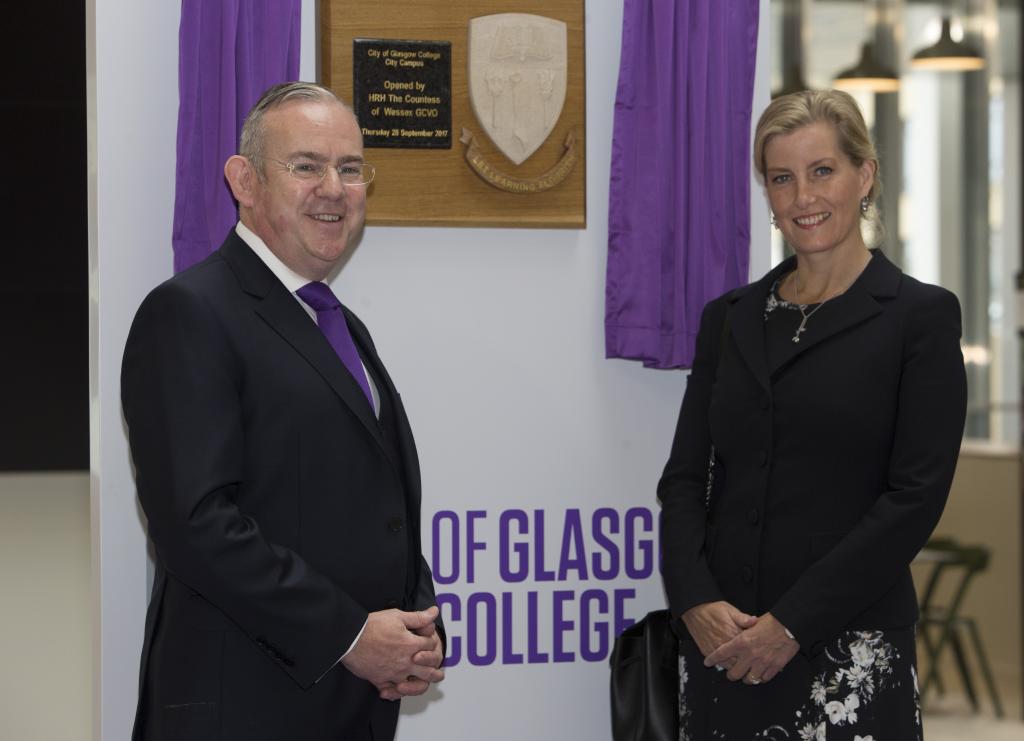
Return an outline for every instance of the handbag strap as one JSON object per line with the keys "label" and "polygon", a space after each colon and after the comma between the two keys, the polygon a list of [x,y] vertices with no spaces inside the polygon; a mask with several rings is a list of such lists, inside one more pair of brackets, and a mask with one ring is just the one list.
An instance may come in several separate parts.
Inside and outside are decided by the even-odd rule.
{"label": "handbag strap", "polygon": [[[711,510],[711,501],[713,486],[716,457],[715,444],[711,444],[706,478],[705,493],[705,508],[709,514]],[[713,379],[717,379],[718,371],[729,333],[730,323],[730,316],[728,306],[723,320],[720,340],[718,345],[716,358],[715,371]]]}

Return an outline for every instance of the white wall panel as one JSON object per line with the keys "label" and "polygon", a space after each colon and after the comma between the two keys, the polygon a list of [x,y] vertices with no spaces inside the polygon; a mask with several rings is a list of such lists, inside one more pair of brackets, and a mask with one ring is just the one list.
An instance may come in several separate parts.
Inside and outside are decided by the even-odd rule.
{"label": "white wall panel", "polygon": [[[498,524],[503,510],[544,511],[547,567],[556,569],[566,513],[582,515],[584,548],[597,550],[590,526],[593,510],[610,507],[623,520],[631,507],[657,512],[654,489],[669,446],[685,380],[684,373],[647,370],[634,362],[604,360],[603,325],[609,162],[623,8],[619,2],[591,0],[586,12],[588,228],[584,230],[370,228],[334,284],[340,296],[366,321],[402,393],[419,444],[424,484],[424,547],[432,554],[431,523],[439,510],[458,514],[464,547],[468,511],[477,511],[477,537],[486,547],[476,553],[474,584],[466,581],[466,549],[460,549],[461,579],[438,589],[468,600],[471,593],[511,594],[513,652],[527,650],[528,592],[535,591],[542,616],[534,652],[552,652],[552,611],[557,591],[635,591],[623,604],[632,618],[663,603],[658,575],[633,579],[624,570],[607,582],[575,571],[565,581],[509,583],[500,580]],[[96,698],[95,739],[127,738],[133,713],[146,590],[145,538],[136,504],[119,405],[118,370],[129,322],[144,294],[171,273],[171,228],[177,100],[178,3],[90,1],[90,255],[92,314],[92,492]],[[399,738],[478,739],[484,726],[490,739],[608,737],[606,661],[579,660],[579,614],[565,612],[577,624],[565,633],[576,661],[514,664],[461,662],[443,683],[423,698],[405,703]],[[768,262],[767,215],[755,185],[752,271],[763,272]],[[302,77],[315,70],[314,0],[304,0]],[[465,617],[451,624],[451,635],[466,639]],[[447,536],[438,551],[449,558],[453,546]],[[612,539],[624,546],[622,531]]]}
{"label": "white wall panel", "polygon": [[94,660],[93,703],[93,740],[129,739],[134,713],[143,622],[148,597],[146,541],[135,496],[119,398],[120,360],[131,319],[146,292],[171,274],[172,257],[170,240],[174,195],[179,3],[88,0],[87,11],[89,166],[90,392],[92,573]]}

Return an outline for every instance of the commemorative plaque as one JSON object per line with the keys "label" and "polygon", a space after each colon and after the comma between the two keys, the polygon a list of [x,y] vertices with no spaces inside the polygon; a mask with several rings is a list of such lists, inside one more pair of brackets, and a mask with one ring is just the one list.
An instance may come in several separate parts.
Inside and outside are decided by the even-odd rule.
{"label": "commemorative plaque", "polygon": [[366,147],[397,148],[451,148],[451,43],[442,41],[418,41],[357,38],[353,40],[353,56],[354,106]]}
{"label": "commemorative plaque", "polygon": [[362,0],[318,0],[322,47],[318,67],[321,81],[354,107],[363,135],[367,161],[376,167],[376,176],[368,191],[367,225],[382,225],[580,228],[586,227],[586,138],[584,0],[520,0],[499,6],[492,0],[390,0],[381,3]]}
{"label": "commemorative plaque", "polygon": [[[517,166],[530,158],[549,136],[561,115],[566,93],[567,51],[567,23],[535,14],[504,13],[472,18],[469,23],[468,72],[469,96],[477,121],[503,156]],[[461,141],[466,145],[465,160],[475,173],[493,187],[512,193],[531,194],[548,190],[558,185],[568,176],[579,161],[574,130],[570,130],[564,141],[564,152],[558,162],[546,172],[534,177],[524,178],[505,171],[482,153],[471,130],[463,127]]]}

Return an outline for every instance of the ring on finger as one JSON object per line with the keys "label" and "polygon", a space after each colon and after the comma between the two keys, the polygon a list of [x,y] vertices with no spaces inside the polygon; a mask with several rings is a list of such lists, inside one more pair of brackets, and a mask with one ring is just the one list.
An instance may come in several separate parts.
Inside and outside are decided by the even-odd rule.
{"label": "ring on finger", "polygon": [[748,673],[747,678],[751,685],[757,685],[761,683],[761,678],[753,675]]}

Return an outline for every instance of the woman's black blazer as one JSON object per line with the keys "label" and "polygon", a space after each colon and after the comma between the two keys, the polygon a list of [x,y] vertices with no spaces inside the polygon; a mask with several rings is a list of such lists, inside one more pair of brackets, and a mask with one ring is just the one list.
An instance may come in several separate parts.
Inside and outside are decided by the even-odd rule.
{"label": "woman's black blazer", "polygon": [[[759,281],[710,302],[703,311],[692,372],[688,381],[670,456],[657,490],[662,506],[663,574],[670,607],[675,616],[700,603],[723,599],[752,614],[770,613],[795,634],[806,654],[819,653],[825,640],[846,629],[889,629],[913,625],[918,607],[908,565],[927,540],[941,515],[954,473],[965,419],[966,379],[960,344],[961,322],[958,301],[951,292],[907,277],[877,250],[853,286],[813,316],[800,343],[789,348],[776,367],[769,367],[765,349],[764,304],[772,283],[795,266],[791,257]],[[715,483],[710,512],[705,508],[705,484],[712,443],[716,454]]]}

